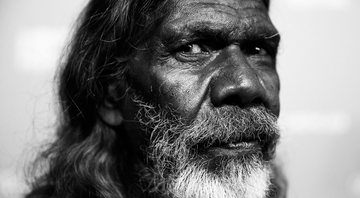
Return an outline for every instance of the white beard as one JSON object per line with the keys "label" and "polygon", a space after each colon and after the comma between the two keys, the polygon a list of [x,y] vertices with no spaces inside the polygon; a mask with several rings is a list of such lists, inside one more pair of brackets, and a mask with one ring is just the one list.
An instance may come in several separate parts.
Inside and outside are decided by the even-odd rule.
{"label": "white beard", "polygon": [[209,171],[195,165],[190,165],[183,171],[180,174],[174,181],[171,187],[170,192],[174,198],[265,198],[267,194],[270,184],[270,169],[269,165],[252,165],[252,163],[248,165],[240,164],[232,162],[227,164],[225,170],[228,174],[221,174],[209,173]]}
{"label": "white beard", "polygon": [[150,134],[150,144],[148,148],[148,159],[153,163],[151,167],[144,167],[141,176],[145,182],[144,191],[159,195],[163,197],[180,198],[265,198],[269,191],[271,173],[270,162],[263,157],[266,153],[256,150],[241,156],[222,155],[207,157],[194,148],[200,145],[210,146],[217,142],[227,143],[240,137],[257,137],[256,141],[260,142],[265,141],[269,144],[275,145],[278,137],[278,131],[276,123],[276,117],[270,113],[262,106],[243,109],[239,107],[225,107],[213,109],[203,109],[194,121],[187,124],[179,118],[169,118],[165,115],[171,114],[171,110],[157,111],[155,107],[135,98],[133,100],[140,106],[137,118],[144,128]]}

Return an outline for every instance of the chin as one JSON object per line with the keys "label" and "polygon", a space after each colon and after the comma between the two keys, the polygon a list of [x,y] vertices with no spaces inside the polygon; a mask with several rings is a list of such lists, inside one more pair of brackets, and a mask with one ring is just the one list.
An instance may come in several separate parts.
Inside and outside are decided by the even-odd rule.
{"label": "chin", "polygon": [[224,154],[223,156],[219,155],[214,158],[201,159],[193,160],[182,168],[172,180],[169,190],[171,197],[176,198],[264,198],[267,196],[271,182],[270,183],[271,173],[271,167],[269,163],[261,159],[261,155],[251,153],[236,156]]}

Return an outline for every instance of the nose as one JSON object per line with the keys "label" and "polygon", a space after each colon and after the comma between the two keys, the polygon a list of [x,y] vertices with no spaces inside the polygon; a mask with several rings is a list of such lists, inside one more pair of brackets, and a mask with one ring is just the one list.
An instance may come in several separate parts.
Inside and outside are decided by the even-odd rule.
{"label": "nose", "polygon": [[243,107],[251,105],[257,105],[261,104],[267,107],[269,106],[269,100],[266,95],[266,91],[264,87],[261,82],[256,70],[251,66],[243,53],[237,45],[233,45],[228,47],[222,56],[223,60],[223,66],[218,76],[215,77],[211,83],[211,90],[210,95],[212,104],[216,107],[227,105],[234,105],[238,106]]}

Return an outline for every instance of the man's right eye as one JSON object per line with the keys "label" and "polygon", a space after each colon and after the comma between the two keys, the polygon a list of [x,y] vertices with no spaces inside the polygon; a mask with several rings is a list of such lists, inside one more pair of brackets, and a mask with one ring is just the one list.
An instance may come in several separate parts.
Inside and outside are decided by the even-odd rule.
{"label": "man's right eye", "polygon": [[177,50],[177,52],[182,53],[188,55],[193,55],[208,54],[210,53],[210,49],[204,45],[193,43],[189,44],[187,44],[181,47]]}

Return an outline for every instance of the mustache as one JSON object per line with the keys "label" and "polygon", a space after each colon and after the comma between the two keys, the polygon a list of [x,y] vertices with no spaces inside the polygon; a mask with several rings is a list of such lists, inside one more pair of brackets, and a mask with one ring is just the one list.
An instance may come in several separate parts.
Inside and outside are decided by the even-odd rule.
{"label": "mustache", "polygon": [[279,134],[276,122],[277,118],[268,110],[263,106],[250,106],[245,108],[241,108],[236,106],[227,106],[219,108],[211,109],[206,109],[200,113],[196,120],[182,129],[189,133],[179,133],[179,138],[187,144],[191,146],[202,145],[202,147],[206,148],[217,145],[240,142],[249,142],[256,141],[263,144],[271,142],[275,142],[279,139]]}
{"label": "mustache", "polygon": [[148,133],[150,136],[150,148],[155,158],[177,159],[176,161],[189,159],[188,156],[193,156],[201,150],[216,146],[239,142],[258,142],[263,149],[263,153],[267,159],[271,159],[275,151],[275,147],[280,136],[277,124],[277,117],[273,114],[268,109],[261,105],[253,106],[242,108],[235,106],[226,106],[218,108],[207,107],[198,112],[198,116],[193,121],[189,122],[182,118],[175,115],[174,110],[167,108],[157,108],[136,97],[132,99],[140,108],[137,119]]}

